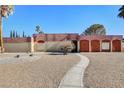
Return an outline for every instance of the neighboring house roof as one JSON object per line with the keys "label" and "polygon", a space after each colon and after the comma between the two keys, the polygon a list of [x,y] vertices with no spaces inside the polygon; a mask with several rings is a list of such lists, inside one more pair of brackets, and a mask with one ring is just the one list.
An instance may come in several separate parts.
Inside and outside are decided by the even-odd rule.
{"label": "neighboring house roof", "polygon": [[28,38],[3,38],[4,43],[20,43],[27,42],[31,42],[31,37],[26,37]]}

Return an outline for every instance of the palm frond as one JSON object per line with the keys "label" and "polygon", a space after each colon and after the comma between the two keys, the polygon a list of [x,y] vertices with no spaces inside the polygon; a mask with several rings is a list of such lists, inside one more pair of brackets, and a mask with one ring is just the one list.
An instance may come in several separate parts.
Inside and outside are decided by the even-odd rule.
{"label": "palm frond", "polygon": [[124,5],[122,5],[122,7],[118,10],[120,11],[124,10]]}
{"label": "palm frond", "polygon": [[124,18],[124,11],[121,11],[118,15],[118,17],[123,18]]}

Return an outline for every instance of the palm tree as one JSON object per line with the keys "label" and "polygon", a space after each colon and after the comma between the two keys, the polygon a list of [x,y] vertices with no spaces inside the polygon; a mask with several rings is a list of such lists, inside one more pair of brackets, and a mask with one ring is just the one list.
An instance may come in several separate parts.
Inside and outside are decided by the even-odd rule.
{"label": "palm tree", "polygon": [[119,17],[124,19],[124,6],[123,4],[119,10],[120,11],[118,15]]}
{"label": "palm tree", "polygon": [[41,29],[39,25],[37,25],[35,31],[39,33],[37,34],[43,34],[43,30],[42,32]]}
{"label": "palm tree", "polygon": [[3,52],[4,52],[3,42],[2,31],[2,17],[7,17],[13,13],[13,6],[11,5],[0,5],[0,44],[1,50],[0,51]]}

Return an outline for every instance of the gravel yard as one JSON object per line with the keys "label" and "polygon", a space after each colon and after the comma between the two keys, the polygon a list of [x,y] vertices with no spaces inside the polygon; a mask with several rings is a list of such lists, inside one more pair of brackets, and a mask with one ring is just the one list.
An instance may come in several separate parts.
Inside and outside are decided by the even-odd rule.
{"label": "gravel yard", "polygon": [[84,77],[84,83],[85,87],[96,88],[124,88],[124,53],[83,53],[81,54],[86,56],[90,59],[90,63],[88,67],[85,72]]}
{"label": "gravel yard", "polygon": [[70,54],[65,56],[63,55],[52,55],[41,53],[42,54],[38,53],[40,54],[34,54],[34,56],[32,58],[27,55],[29,54],[19,54],[21,55],[20,58],[15,58],[13,57],[17,54],[0,54],[0,87],[9,87],[13,88],[17,87],[19,88],[21,87],[26,88],[26,87],[30,88],[35,87],[33,88],[46,87],[58,87],[59,84],[61,80],[65,74],[72,66],[80,61],[80,58],[74,54]]}

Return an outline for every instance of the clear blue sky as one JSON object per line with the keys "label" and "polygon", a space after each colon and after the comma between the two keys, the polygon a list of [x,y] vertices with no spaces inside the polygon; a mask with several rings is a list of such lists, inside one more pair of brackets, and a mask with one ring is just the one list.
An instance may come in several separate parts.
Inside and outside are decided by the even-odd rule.
{"label": "clear blue sky", "polygon": [[103,24],[105,27],[108,35],[124,35],[124,20],[117,17],[118,12],[118,8],[119,10],[120,6],[97,6],[99,5],[93,6],[88,6],[84,5],[80,6],[46,6],[44,5],[36,6],[26,5],[28,6],[20,5],[16,5],[18,6],[14,6],[14,14],[7,19],[5,17],[3,20],[3,33],[4,37],[5,37],[9,36],[11,28],[12,29],[13,29],[19,33],[20,33],[21,35],[24,30],[26,34],[31,36],[34,32],[35,34],[35,27],[36,25],[40,25],[42,30],[46,33],[80,33],[82,32],[91,25],[94,24]]}

